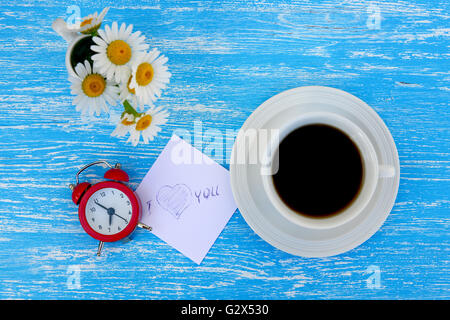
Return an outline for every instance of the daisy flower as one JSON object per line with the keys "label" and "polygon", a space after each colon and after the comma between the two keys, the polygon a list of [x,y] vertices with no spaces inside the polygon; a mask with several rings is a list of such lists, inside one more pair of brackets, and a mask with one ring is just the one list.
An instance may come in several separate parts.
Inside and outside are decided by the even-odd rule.
{"label": "daisy flower", "polygon": [[132,64],[148,49],[148,45],[144,43],[145,36],[141,36],[141,32],[139,31],[132,33],[133,25],[126,26],[123,22],[119,29],[117,22],[114,22],[110,28],[107,24],[104,30],[98,30],[99,36],[92,37],[95,44],[91,46],[91,50],[97,53],[92,56],[94,67],[98,68],[99,72],[105,75],[107,79],[114,80],[118,83],[127,81],[128,67]]}
{"label": "daisy flower", "polygon": [[142,113],[139,117],[135,118],[135,124],[129,132],[130,136],[127,142],[131,142],[134,147],[139,143],[141,135],[144,144],[148,144],[149,140],[152,141],[157,135],[161,130],[160,126],[166,123],[168,119],[169,114],[160,107],[156,108],[152,106],[149,110],[144,113]]}
{"label": "daisy flower", "polygon": [[118,93],[118,89],[113,82],[105,79],[102,75],[98,73],[96,69],[91,67],[90,63],[87,60],[83,63],[78,63],[75,69],[76,76],[69,76],[69,80],[71,83],[71,93],[75,95],[73,102],[76,106],[76,110],[80,111],[84,114],[88,113],[91,115],[95,114],[99,115],[102,110],[108,112],[108,108],[107,103],[111,105],[116,105],[116,101]]}
{"label": "daisy flower", "polygon": [[135,116],[126,112],[123,112],[117,125],[113,132],[112,131],[111,136],[122,137],[129,133],[132,128],[134,128],[135,120]]}
{"label": "daisy flower", "polygon": [[140,58],[135,60],[132,64],[132,69],[131,80],[129,86],[130,88],[135,90],[136,95],[141,103],[146,104],[156,100],[161,94],[161,90],[165,88],[167,83],[169,83],[171,75],[168,71],[168,67],[164,64],[169,60],[164,55],[160,55],[160,52],[156,49],[151,50],[153,51],[147,53]]}
{"label": "daisy flower", "polygon": [[135,109],[142,111],[144,111],[144,105],[139,103],[139,102],[136,95],[135,89],[130,88],[131,76],[131,68],[128,73],[128,81],[122,82],[119,83],[119,99],[122,103],[126,100],[131,102]]}
{"label": "daisy flower", "polygon": [[100,27],[103,20],[105,16],[109,9],[109,7],[107,7],[102,10],[100,14],[95,13],[87,16],[88,17],[83,18],[82,21],[79,26],[75,31],[80,32],[84,34],[95,34]]}

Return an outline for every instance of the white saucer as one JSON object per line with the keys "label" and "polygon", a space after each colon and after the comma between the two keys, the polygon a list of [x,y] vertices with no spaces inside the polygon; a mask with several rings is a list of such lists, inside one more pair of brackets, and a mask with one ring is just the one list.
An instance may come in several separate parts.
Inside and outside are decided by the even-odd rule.
{"label": "white saucer", "polygon": [[[380,164],[392,166],[396,173],[391,177],[380,178],[375,194],[363,212],[355,218],[338,227],[325,230],[318,230],[310,229],[296,225],[284,218],[271,203],[264,191],[259,164],[248,165],[231,163],[230,168],[231,184],[234,197],[240,211],[249,226],[263,239],[273,246],[290,254],[307,257],[321,257],[337,255],[357,247],[372,236],[381,226],[389,214],[394,204],[399,186],[400,171],[398,153],[393,139],[387,127],[375,111],[365,103],[356,97],[346,92],[334,88],[318,86],[311,86],[292,89],[281,93],[267,100],[254,111],[245,122],[241,130],[254,129],[268,129],[277,128],[289,119],[303,113],[313,111],[324,111],[333,112],[346,117],[359,126],[370,139],[376,151]],[[237,152],[248,152],[252,147],[247,148],[236,140],[233,150],[233,155]]]}

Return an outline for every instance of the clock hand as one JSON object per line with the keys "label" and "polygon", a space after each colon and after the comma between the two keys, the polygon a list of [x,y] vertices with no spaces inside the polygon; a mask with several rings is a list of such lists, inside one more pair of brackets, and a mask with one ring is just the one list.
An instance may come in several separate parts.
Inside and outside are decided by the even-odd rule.
{"label": "clock hand", "polygon": [[98,202],[95,200],[94,199],[94,203],[106,210],[109,210],[109,208],[106,208],[106,207],[102,205]]}
{"label": "clock hand", "polygon": [[109,224],[111,227],[112,223],[112,217],[115,213],[114,212],[114,208],[108,208],[100,204],[98,201],[94,200],[94,203],[106,210],[108,215],[109,215]]}
{"label": "clock hand", "polygon": [[106,210],[109,216],[109,225],[113,224],[112,223],[112,216],[115,215],[117,216],[126,222],[129,222],[126,219],[119,215],[115,213],[115,212],[114,208],[106,208],[106,207],[102,205],[98,202],[94,200],[94,203]]}
{"label": "clock hand", "polygon": [[126,219],[119,215],[114,212],[113,215],[115,215],[122,219],[126,222],[128,222]]}

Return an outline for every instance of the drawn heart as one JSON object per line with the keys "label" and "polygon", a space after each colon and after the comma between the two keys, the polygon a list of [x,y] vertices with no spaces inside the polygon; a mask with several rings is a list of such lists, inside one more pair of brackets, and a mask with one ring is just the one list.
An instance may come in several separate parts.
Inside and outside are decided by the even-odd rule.
{"label": "drawn heart", "polygon": [[181,215],[185,210],[191,204],[192,198],[192,193],[189,187],[184,184],[177,184],[173,186],[167,185],[160,188],[157,194],[156,199],[159,205],[177,219],[179,219]]}

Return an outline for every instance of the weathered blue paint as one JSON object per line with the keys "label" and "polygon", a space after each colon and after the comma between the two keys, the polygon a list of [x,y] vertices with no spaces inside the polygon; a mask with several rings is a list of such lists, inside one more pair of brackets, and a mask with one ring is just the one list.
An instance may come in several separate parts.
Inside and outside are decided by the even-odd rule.
{"label": "weathered blue paint", "polygon": [[[339,4],[334,1],[191,1],[97,1],[94,6],[77,1],[19,1],[3,0],[0,5],[0,195],[0,298],[126,299],[131,298],[163,299],[344,298],[370,299],[375,298],[450,298],[449,236],[450,182],[450,114],[449,107],[450,89],[449,40],[450,5],[448,1],[345,1]],[[396,205],[384,225],[370,240],[350,252],[331,258],[309,259],[292,256],[273,248],[258,237],[236,212],[201,265],[196,265],[151,234],[141,229],[128,244],[106,244],[103,257],[95,257],[97,243],[81,230],[68,186],[80,166],[100,158],[120,161],[131,176],[134,188],[140,182],[176,128],[193,130],[195,120],[202,121],[202,130],[217,129],[226,134],[227,153],[235,132],[258,105],[278,92],[294,87],[315,84],[340,88],[360,97],[377,111],[389,127],[398,147],[402,175]],[[115,21],[131,23],[170,59],[171,84],[157,104],[167,107],[171,114],[169,122],[153,143],[136,147],[110,136],[115,124],[103,117],[92,121],[79,115],[71,104],[70,91],[64,64],[65,42],[50,29],[53,19],[65,16],[70,5],[80,5],[82,16],[111,5],[105,23]],[[379,29],[373,29],[370,17],[378,9],[382,19]],[[99,171],[92,170],[85,178],[95,180]],[[78,269],[80,282],[71,282]],[[378,269],[380,283],[375,282]]]}

